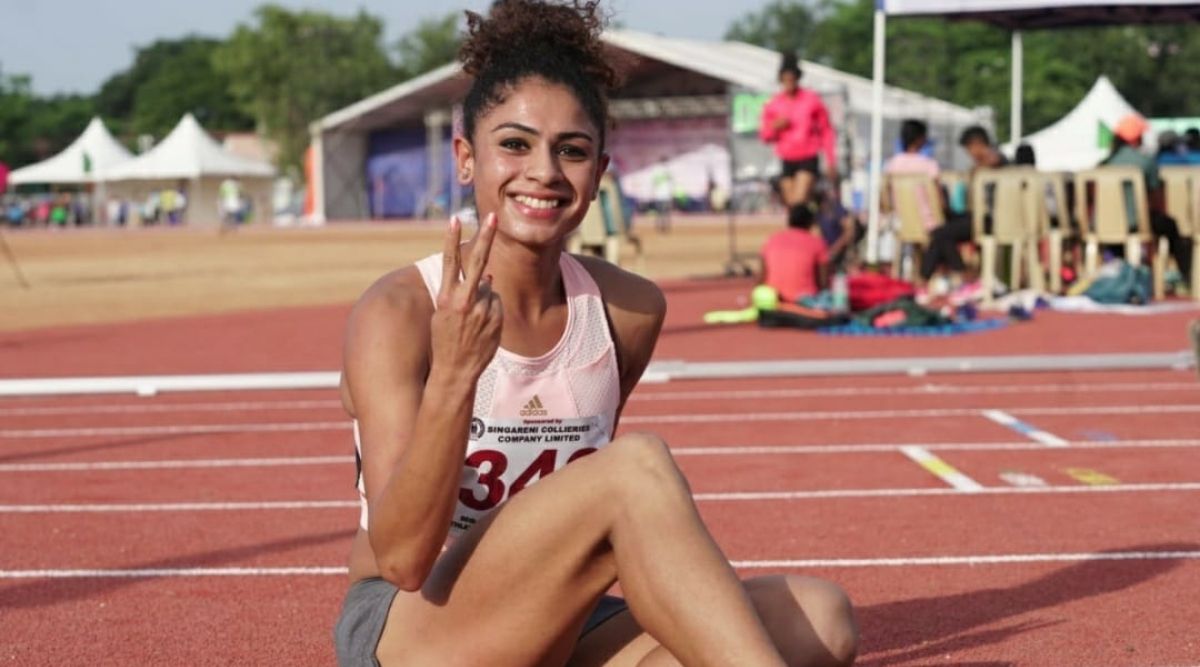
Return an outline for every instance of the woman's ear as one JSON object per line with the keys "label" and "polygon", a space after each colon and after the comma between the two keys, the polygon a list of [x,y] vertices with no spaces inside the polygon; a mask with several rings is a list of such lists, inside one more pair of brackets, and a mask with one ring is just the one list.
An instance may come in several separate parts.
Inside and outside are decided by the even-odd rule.
{"label": "woman's ear", "polygon": [[461,136],[455,136],[453,140],[453,150],[455,157],[457,170],[456,175],[460,184],[467,185],[472,182],[474,174],[474,160],[473,149],[469,141]]}

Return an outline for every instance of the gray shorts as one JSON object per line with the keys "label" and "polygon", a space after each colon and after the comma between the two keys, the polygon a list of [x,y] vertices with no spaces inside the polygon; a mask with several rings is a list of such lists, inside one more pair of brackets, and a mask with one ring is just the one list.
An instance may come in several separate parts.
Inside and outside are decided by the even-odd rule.
{"label": "gray shorts", "polygon": [[[342,610],[334,629],[334,641],[337,660],[340,667],[380,667],[375,654],[392,602],[399,589],[378,577],[364,579],[354,583],[346,594]],[[622,598],[606,595],[601,598],[586,621],[580,634],[581,638],[628,607]]]}

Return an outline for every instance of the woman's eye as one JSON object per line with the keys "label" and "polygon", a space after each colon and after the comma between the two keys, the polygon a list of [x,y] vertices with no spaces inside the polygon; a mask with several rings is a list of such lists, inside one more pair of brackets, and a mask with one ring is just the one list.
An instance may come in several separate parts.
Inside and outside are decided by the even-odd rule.
{"label": "woman's eye", "polygon": [[587,152],[583,149],[579,147],[571,145],[565,145],[559,149],[560,154],[573,158],[587,158]]}
{"label": "woman's eye", "polygon": [[502,148],[513,150],[521,150],[527,147],[527,143],[522,140],[518,139],[504,139],[500,144]]}

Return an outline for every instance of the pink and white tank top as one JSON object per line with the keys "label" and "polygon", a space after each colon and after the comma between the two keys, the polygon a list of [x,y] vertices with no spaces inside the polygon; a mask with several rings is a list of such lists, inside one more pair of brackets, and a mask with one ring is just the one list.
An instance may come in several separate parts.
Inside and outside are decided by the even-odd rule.
{"label": "pink and white tank top", "polygon": [[[457,536],[509,498],[549,474],[575,460],[592,453],[611,440],[620,399],[620,382],[616,354],[600,289],[585,268],[574,258],[563,252],[560,262],[568,309],[567,325],[558,343],[545,354],[530,358],[500,348],[478,381],[468,442],[451,534]],[[415,263],[435,304],[442,277],[442,255],[438,253]],[[368,511],[361,471],[358,481],[361,505],[360,526],[367,529]],[[355,445],[361,457],[361,439],[355,422]]]}

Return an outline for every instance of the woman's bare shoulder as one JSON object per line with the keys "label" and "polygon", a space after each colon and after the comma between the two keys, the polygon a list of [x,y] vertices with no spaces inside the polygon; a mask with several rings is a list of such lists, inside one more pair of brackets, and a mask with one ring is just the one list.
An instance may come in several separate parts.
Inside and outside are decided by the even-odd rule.
{"label": "woman's bare shoulder", "polygon": [[430,315],[433,311],[433,303],[420,273],[414,264],[390,272],[382,276],[366,289],[356,302],[351,314],[351,322],[399,318],[408,319],[424,313]]}
{"label": "woman's bare shoulder", "polygon": [[666,311],[666,299],[660,287],[652,281],[599,258],[583,255],[571,255],[582,264],[597,284],[612,316],[626,315],[633,319],[661,320]]}

